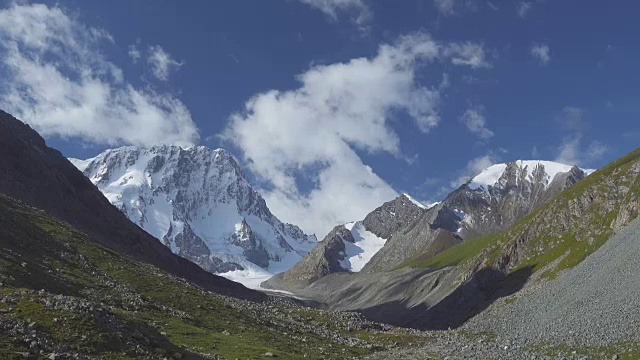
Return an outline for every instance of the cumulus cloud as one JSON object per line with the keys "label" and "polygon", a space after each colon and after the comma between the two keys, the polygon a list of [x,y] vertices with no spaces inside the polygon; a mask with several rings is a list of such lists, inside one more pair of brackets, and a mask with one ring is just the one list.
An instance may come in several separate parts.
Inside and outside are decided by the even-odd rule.
{"label": "cumulus cloud", "polygon": [[159,80],[163,81],[167,81],[171,72],[180,68],[184,64],[181,62],[179,62],[172,58],[172,56],[167,52],[159,45],[151,46],[150,45],[148,53],[149,55],[147,61],[150,66],[152,74]]}
{"label": "cumulus cloud", "polygon": [[487,62],[483,44],[468,42],[463,43],[452,43],[444,48],[444,55],[451,58],[451,62],[455,65],[468,66],[475,69],[480,68],[488,68],[492,66],[488,61]]}
{"label": "cumulus cloud", "polygon": [[301,2],[323,12],[334,21],[338,21],[339,14],[343,13],[348,15],[351,17],[351,21],[361,28],[361,30],[366,30],[369,23],[373,17],[373,13],[364,0],[298,0]]}
{"label": "cumulus cloud", "polygon": [[0,89],[0,106],[30,124],[45,136],[81,137],[85,142],[109,144],[113,145],[124,143],[147,146],[163,143],[189,145],[198,140],[198,133],[189,111],[182,102],[170,95],[157,92],[150,88],[138,89],[126,81],[120,68],[107,60],[101,50],[101,45],[112,45],[114,39],[105,31],[83,25],[77,18],[70,16],[58,7],[36,4],[30,5],[14,4],[0,11],[0,62],[2,66],[3,85]]}
{"label": "cumulus cloud", "polygon": [[[360,219],[377,206],[397,196],[397,192],[375,173],[358,155],[358,151],[370,153],[387,153],[401,158],[400,140],[388,123],[399,111],[408,114],[418,129],[426,133],[440,122],[438,111],[440,100],[439,88],[422,86],[416,82],[416,68],[440,58],[440,46],[425,33],[417,33],[401,37],[393,43],[381,45],[376,56],[371,58],[356,58],[347,62],[313,67],[299,76],[300,88],[289,91],[270,91],[256,95],[246,103],[244,111],[232,115],[223,137],[241,150],[251,169],[258,177],[266,182],[264,195],[273,211],[279,216],[321,236],[337,224]],[[300,184],[299,179],[305,179],[305,185]]]}
{"label": "cumulus cloud", "polygon": [[538,60],[541,65],[547,65],[550,61],[551,60],[550,53],[550,49],[548,45],[546,44],[533,44],[530,49],[530,52],[533,57],[537,60]]}
{"label": "cumulus cloud", "polygon": [[465,125],[469,131],[476,135],[481,139],[486,140],[494,136],[494,133],[486,127],[486,117],[482,114],[483,108],[473,108],[471,109],[467,109],[460,119]]}

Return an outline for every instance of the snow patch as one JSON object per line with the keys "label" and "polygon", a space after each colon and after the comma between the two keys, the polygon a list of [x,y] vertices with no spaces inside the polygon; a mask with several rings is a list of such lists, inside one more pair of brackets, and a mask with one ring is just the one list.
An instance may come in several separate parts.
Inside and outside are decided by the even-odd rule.
{"label": "snow patch", "polygon": [[[573,166],[550,161],[534,160],[517,160],[516,163],[519,168],[527,168],[527,176],[531,177],[534,170],[538,165],[543,165],[547,176],[547,185],[552,182],[557,174],[569,172]],[[489,167],[473,178],[468,185],[469,188],[474,190],[482,188],[487,191],[489,186],[494,186],[496,184],[507,168],[507,164],[503,163],[504,164],[496,164]],[[589,170],[583,170],[586,174],[590,174]]]}
{"label": "snow patch", "polygon": [[77,168],[82,172],[84,172],[84,171],[94,159],[95,158],[92,158],[84,160],[73,158],[68,158],[69,161]]}
{"label": "snow patch", "polygon": [[341,261],[341,266],[345,269],[352,272],[359,272],[374,255],[383,247],[386,242],[387,241],[366,230],[362,222],[357,222],[344,225],[350,230],[355,241],[354,243],[344,241],[345,249],[345,255],[344,260]]}
{"label": "snow patch", "polygon": [[409,195],[409,194],[406,193],[402,194],[409,199],[413,204],[423,209],[427,209],[431,206],[427,206],[418,201]]}

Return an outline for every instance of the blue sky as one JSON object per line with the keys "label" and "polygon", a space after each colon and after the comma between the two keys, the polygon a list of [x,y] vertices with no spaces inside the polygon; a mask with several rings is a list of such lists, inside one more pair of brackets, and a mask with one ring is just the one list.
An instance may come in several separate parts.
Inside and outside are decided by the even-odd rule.
{"label": "blue sky", "polygon": [[89,158],[109,147],[130,144],[150,146],[156,143],[197,144],[227,148],[241,161],[277,215],[310,231],[323,232],[333,224],[357,219],[401,191],[425,201],[436,201],[467,177],[493,163],[521,159],[557,160],[595,169],[635,148],[640,142],[639,26],[635,15],[640,8],[637,2],[539,1],[426,0],[422,1],[312,0],[170,1],[143,0],[89,1],[73,0],[62,3],[4,2],[0,17],[0,53],[4,54],[0,73],[6,80],[0,95],[0,104],[42,132],[50,144],[70,157]]}

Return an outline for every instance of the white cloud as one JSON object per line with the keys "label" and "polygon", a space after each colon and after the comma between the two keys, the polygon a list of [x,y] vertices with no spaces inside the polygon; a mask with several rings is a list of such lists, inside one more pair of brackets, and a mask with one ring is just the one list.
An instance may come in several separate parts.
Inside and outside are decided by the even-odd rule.
{"label": "white cloud", "polygon": [[488,7],[495,11],[499,11],[501,9],[498,6],[493,3],[489,1],[488,0],[487,5]]}
{"label": "white cloud", "polygon": [[461,185],[465,183],[472,178],[498,161],[497,157],[492,153],[488,154],[471,159],[466,165],[465,168],[458,172],[460,175],[455,179],[449,183],[449,188],[445,187],[441,190],[441,194],[444,195],[453,189],[457,188]]}
{"label": "white cloud", "polygon": [[[422,132],[427,132],[438,124],[439,89],[425,87],[416,83],[416,67],[439,58],[439,45],[426,34],[417,33],[402,37],[392,44],[381,45],[376,56],[372,58],[356,58],[347,62],[313,67],[298,77],[300,88],[283,92],[274,90],[259,94],[246,103],[245,111],[233,115],[223,137],[241,149],[252,171],[268,184],[263,193],[273,211],[284,220],[298,224],[304,229],[322,236],[337,224],[361,219],[374,208],[396,196],[397,192],[364,163],[356,151],[372,153],[389,153],[401,158],[400,139],[387,124],[398,111],[407,112]],[[310,190],[296,182],[301,178],[309,181]]]}
{"label": "white cloud", "polygon": [[137,63],[139,59],[140,59],[142,55],[137,45],[138,44],[130,44],[128,54],[134,63]]}
{"label": "white cloud", "polygon": [[456,0],[434,0],[434,3],[439,12],[444,15],[452,15],[454,12],[455,4]]}
{"label": "white cloud", "polygon": [[113,43],[112,37],[103,30],[87,27],[57,7],[50,7],[41,4],[27,5],[15,4],[0,11],[0,60],[3,70],[3,85],[0,89],[0,106],[27,122],[45,136],[81,137],[85,142],[112,144],[124,143],[147,146],[163,143],[190,145],[198,139],[198,134],[189,111],[183,103],[168,94],[160,94],[149,88],[138,89],[126,81],[121,70],[106,59],[99,45]]}
{"label": "white cloud", "polygon": [[599,141],[592,141],[587,147],[583,146],[583,137],[581,133],[579,133],[567,137],[558,149],[558,155],[555,161],[570,165],[578,165],[583,166],[588,165],[602,158],[609,150],[607,146]]}
{"label": "white cloud", "polygon": [[494,133],[486,127],[486,119],[482,113],[482,108],[475,108],[471,109],[467,109],[460,119],[470,131],[482,139],[486,140],[494,136]]}
{"label": "white cloud", "polygon": [[575,136],[570,136],[565,139],[558,149],[558,155],[554,161],[569,165],[576,165],[580,163],[580,147],[582,138],[579,134]]}
{"label": "white cloud", "polygon": [[571,106],[565,106],[557,117],[558,121],[563,128],[570,131],[581,132],[583,127],[583,120],[585,112],[583,109],[577,107]]}
{"label": "white cloud", "polygon": [[488,68],[492,66],[486,59],[484,48],[485,47],[481,44],[469,42],[463,43],[452,43],[445,47],[444,52],[443,50],[444,55],[451,58],[451,62],[455,65],[469,66],[474,69],[481,68]]}
{"label": "white cloud", "polygon": [[531,2],[530,2],[521,1],[516,4],[516,10],[519,17],[524,18],[526,17],[533,7],[533,3]]}
{"label": "white cloud", "polygon": [[541,65],[547,65],[550,61],[551,60],[550,53],[550,49],[548,45],[546,44],[533,44],[530,49],[530,51],[531,55],[539,61]]}
{"label": "white cloud", "polygon": [[171,71],[179,69],[184,64],[181,62],[179,62],[173,59],[169,53],[164,50],[160,45],[149,46],[149,56],[147,60],[151,68],[152,74],[158,79],[162,81],[167,81],[169,77]]}
{"label": "white cloud", "polygon": [[567,106],[562,111],[558,117],[560,124],[570,133],[564,139],[562,144],[558,147],[556,161],[570,165],[587,165],[601,158],[608,151],[608,147],[604,144],[598,141],[593,141],[586,147],[583,146],[584,121],[585,111],[578,107]]}
{"label": "white cloud", "polygon": [[602,158],[603,155],[609,151],[609,148],[604,144],[598,141],[592,141],[589,146],[586,153],[588,159],[591,160],[596,160]]}
{"label": "white cloud", "polygon": [[457,15],[465,11],[472,11],[477,10],[476,0],[434,0],[434,4],[439,13],[444,16]]}
{"label": "white cloud", "polygon": [[373,14],[371,10],[364,0],[298,0],[301,2],[317,9],[321,11],[331,18],[333,21],[337,21],[340,13],[343,13],[351,15],[351,20],[363,30],[366,30],[369,23],[373,17]]}
{"label": "white cloud", "polygon": [[539,160],[540,158],[540,154],[536,145],[534,145],[533,149],[532,147],[531,155],[533,160]]}

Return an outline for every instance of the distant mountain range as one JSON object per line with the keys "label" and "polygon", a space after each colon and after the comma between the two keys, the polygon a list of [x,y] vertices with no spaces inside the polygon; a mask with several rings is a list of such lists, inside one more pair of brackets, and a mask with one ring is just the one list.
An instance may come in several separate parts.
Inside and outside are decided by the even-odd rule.
{"label": "distant mountain range", "polygon": [[591,171],[554,162],[533,160],[492,165],[447,196],[443,202],[425,206],[406,193],[375,210],[360,221],[337,226],[319,244],[314,235],[307,235],[295,225],[282,223],[271,213],[264,200],[250,185],[235,159],[223,149],[214,150],[201,146],[184,149],[176,146],[158,146],[150,149],[124,147],[105,151],[94,158],[85,160],[70,159],[129,219],[159,239],[175,253],[189,259],[208,271],[218,273],[256,288],[263,281],[278,273],[266,286],[285,289],[290,286],[279,283],[283,278],[291,278],[296,287],[305,286],[326,275],[337,272],[365,272],[389,270],[411,257],[424,259],[434,256],[461,241],[506,228],[561,191],[585,177]]}
{"label": "distant mountain range", "polygon": [[584,178],[592,170],[584,170],[576,167],[548,161],[516,161],[509,163],[493,165],[471,179],[450,194],[440,203],[425,206],[406,194],[384,204],[366,216],[362,221],[338,226],[317,245],[306,258],[287,271],[277,275],[265,283],[266,287],[289,290],[303,288],[324,276],[339,272],[370,272],[391,270],[407,259],[428,259],[465,240],[507,228],[555,195]]}

